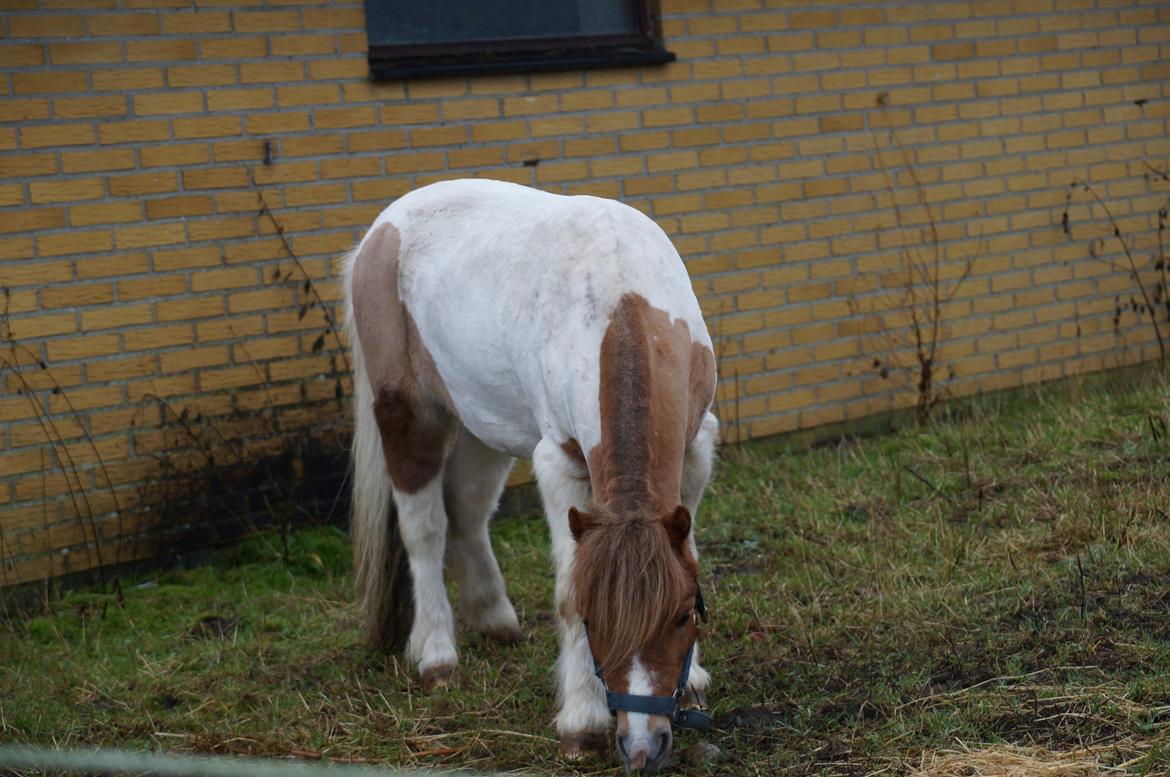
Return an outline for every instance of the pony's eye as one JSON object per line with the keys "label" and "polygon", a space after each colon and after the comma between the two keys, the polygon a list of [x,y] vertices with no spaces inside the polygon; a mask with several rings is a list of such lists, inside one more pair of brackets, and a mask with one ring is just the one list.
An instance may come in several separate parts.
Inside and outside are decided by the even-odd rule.
{"label": "pony's eye", "polygon": [[690,610],[687,610],[676,622],[676,628],[684,628],[687,624],[692,618],[692,614]]}

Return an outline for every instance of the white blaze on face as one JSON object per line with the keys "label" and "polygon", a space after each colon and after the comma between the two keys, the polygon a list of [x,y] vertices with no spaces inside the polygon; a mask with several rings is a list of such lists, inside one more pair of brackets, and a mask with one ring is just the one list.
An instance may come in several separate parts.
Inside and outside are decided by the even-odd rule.
{"label": "white blaze on face", "polygon": [[[632,754],[643,748],[648,748],[653,754],[652,738],[650,732],[650,715],[643,713],[627,712],[626,751]],[[641,661],[639,653],[632,660],[628,680],[628,694],[650,696],[654,695],[650,674]]]}

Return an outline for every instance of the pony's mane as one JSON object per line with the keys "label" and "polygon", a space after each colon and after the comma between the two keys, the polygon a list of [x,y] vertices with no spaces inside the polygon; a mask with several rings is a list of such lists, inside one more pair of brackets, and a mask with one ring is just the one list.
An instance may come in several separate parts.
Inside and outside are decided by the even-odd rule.
{"label": "pony's mane", "polygon": [[572,577],[577,612],[588,621],[589,634],[595,653],[605,656],[602,668],[607,671],[620,667],[675,618],[678,605],[695,585],[697,566],[688,554],[686,560],[675,550],[661,521],[643,516],[617,516],[595,507],[589,510],[594,522],[577,544]]}

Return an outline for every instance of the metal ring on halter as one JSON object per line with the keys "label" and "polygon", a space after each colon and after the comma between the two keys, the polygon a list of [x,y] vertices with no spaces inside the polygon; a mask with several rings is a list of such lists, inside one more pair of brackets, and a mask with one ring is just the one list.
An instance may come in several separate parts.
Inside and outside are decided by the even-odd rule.
{"label": "metal ring on halter", "polygon": [[[674,693],[670,696],[664,696],[618,693],[610,691],[603,677],[602,668],[593,653],[588,634],[588,622],[583,622],[587,641],[595,668],[595,674],[605,690],[607,706],[612,713],[623,711],[653,715],[661,715],[669,717],[674,725],[706,732],[712,727],[712,716],[703,710],[679,708],[681,701],[686,692],[690,669],[697,640],[692,642],[687,651]],[[707,622],[707,610],[702,598],[701,590],[697,590],[695,597],[695,612],[703,622]]]}

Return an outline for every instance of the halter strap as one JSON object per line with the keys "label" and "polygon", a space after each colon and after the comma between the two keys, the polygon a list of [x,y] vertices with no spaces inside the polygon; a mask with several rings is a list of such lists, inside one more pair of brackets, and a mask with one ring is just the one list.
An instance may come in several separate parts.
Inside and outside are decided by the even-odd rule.
{"label": "halter strap", "polygon": [[[593,654],[588,634],[588,622],[583,622],[587,641],[594,664],[596,676],[605,690],[606,702],[611,714],[620,711],[668,716],[674,725],[706,732],[712,727],[712,716],[703,710],[679,708],[687,688],[691,665],[697,640],[692,642],[687,651],[674,693],[670,696],[618,693],[611,691],[604,679],[601,665]],[[707,611],[701,595],[701,589],[696,589],[695,610],[703,622],[707,622]]]}

